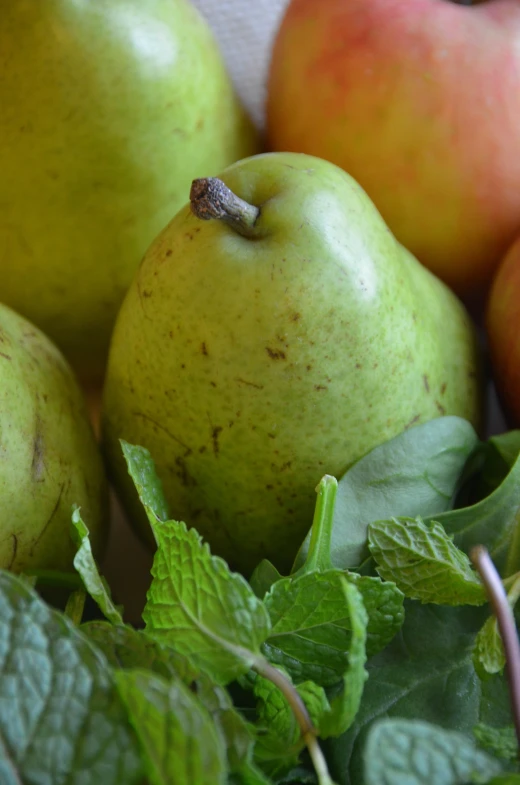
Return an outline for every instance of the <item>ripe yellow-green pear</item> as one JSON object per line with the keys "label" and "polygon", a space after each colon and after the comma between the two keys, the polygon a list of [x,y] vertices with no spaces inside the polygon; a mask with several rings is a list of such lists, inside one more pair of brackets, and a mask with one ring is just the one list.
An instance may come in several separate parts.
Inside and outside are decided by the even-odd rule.
{"label": "ripe yellow-green pear", "polygon": [[104,367],[110,332],[123,296],[148,245],[185,201],[192,178],[218,171],[239,158],[256,152],[255,132],[238,101],[209,27],[187,0],[105,0],[101,2],[4,0],[0,16],[0,251],[1,266],[0,300],[34,322],[55,341],[85,380],[99,379]]}
{"label": "ripe yellow-green pear", "polygon": [[71,570],[75,549],[70,536],[72,505],[80,505],[82,517],[90,529],[92,549],[96,555],[102,552],[107,536],[108,512],[107,484],[100,453],[88,417],[82,395],[75,376],[59,350],[39,329],[4,305],[0,306],[0,568],[18,572],[29,570]]}
{"label": "ripe yellow-green pear", "polygon": [[329,162],[304,155],[275,153],[252,157],[227,168],[219,177],[193,182],[190,204],[183,207],[150,247],[120,309],[112,341],[104,392],[102,422],[106,454],[114,481],[131,519],[144,537],[153,542],[122,459],[119,438],[150,449],[174,517],[196,528],[218,553],[247,575],[263,556],[287,570],[312,521],[316,485],[326,472],[340,478],[352,463],[380,443],[414,425],[442,415],[460,415],[479,427],[481,399],[478,350],[472,323],[457,297],[395,240],[368,196],[350,176]]}

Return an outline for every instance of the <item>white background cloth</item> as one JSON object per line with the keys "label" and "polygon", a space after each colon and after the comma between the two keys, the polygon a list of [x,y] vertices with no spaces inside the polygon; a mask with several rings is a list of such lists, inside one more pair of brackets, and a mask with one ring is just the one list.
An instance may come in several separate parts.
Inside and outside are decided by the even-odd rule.
{"label": "white background cloth", "polygon": [[265,98],[265,83],[273,38],[280,22],[283,11],[287,5],[288,0],[192,0],[211,27],[219,45],[229,71],[241,100],[260,129],[263,125],[263,110]]}

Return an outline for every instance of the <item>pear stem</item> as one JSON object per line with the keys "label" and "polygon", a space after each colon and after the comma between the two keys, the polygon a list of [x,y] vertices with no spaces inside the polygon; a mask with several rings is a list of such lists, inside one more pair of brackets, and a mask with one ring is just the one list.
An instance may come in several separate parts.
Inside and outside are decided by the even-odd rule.
{"label": "pear stem", "polygon": [[202,220],[218,219],[229,225],[237,232],[246,237],[252,237],[256,234],[254,227],[260,213],[260,208],[250,204],[237,196],[218,178],[202,178],[193,180],[190,192],[191,211],[198,218]]}

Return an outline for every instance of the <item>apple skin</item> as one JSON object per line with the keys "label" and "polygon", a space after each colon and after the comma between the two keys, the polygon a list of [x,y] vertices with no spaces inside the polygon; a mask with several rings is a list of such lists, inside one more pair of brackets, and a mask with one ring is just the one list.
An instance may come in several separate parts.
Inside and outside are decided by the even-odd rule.
{"label": "apple skin", "polygon": [[486,322],[490,353],[496,387],[507,418],[509,427],[520,427],[520,236],[509,250],[498,270],[492,286],[486,312]]}
{"label": "apple skin", "polygon": [[519,0],[493,0],[468,8],[445,0],[292,0],[276,37],[270,67],[267,102],[267,145],[270,150],[303,152],[325,158],[344,168],[370,195],[393,233],[416,257],[468,301],[483,299],[495,269],[520,229],[520,5]]}
{"label": "apple skin", "polygon": [[0,20],[0,300],[28,318],[57,343],[84,381],[95,383],[103,373],[109,338],[119,305],[148,245],[184,202],[192,178],[213,172],[256,150],[256,133],[239,103],[209,27],[188,0],[109,0],[102,2],[51,0],[33,3],[22,0],[4,0]]}

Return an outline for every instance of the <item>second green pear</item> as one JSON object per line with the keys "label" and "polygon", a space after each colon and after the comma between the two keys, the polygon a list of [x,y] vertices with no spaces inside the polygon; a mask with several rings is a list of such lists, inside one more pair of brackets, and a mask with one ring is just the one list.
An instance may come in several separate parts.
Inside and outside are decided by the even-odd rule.
{"label": "second green pear", "polygon": [[[152,244],[123,303],[112,339],[103,403],[103,428],[105,449],[112,476],[132,522],[151,544],[152,538],[124,464],[118,439],[147,447],[156,465],[174,518],[193,526],[232,567],[248,574],[262,558],[269,558],[281,570],[287,570],[312,521],[316,485],[326,472],[339,478],[363,454],[407,428],[441,415],[460,415],[479,428],[481,409],[478,350],[472,323],[456,296],[395,240],[368,196],[352,178],[330,163],[304,155],[276,153],[252,157],[228,168],[219,176],[232,192],[253,207],[224,207],[221,218],[201,221],[187,203]],[[214,216],[223,206],[217,194]]]}
{"label": "second green pear", "polygon": [[2,268],[0,300],[39,326],[60,347],[84,381],[97,381],[103,373],[111,330],[122,298],[148,245],[184,202],[192,178],[216,172],[236,160],[256,152],[255,133],[239,102],[209,27],[188,0],[111,0],[79,2],[75,0],[4,0],[0,16],[0,256]]}

